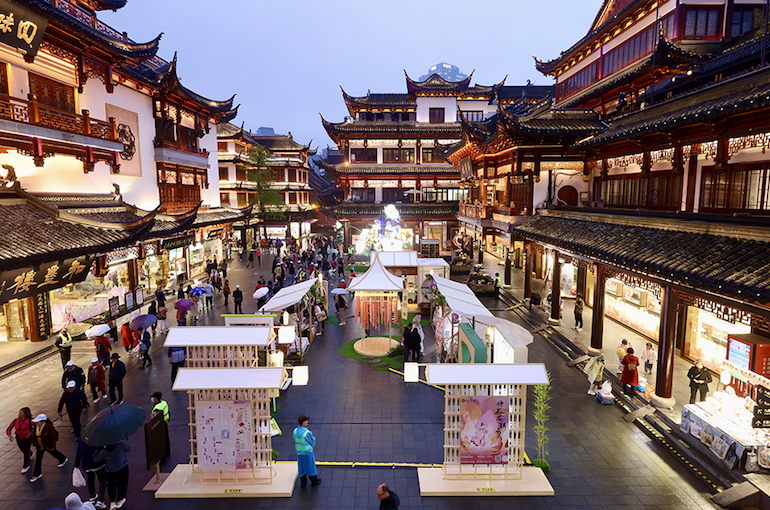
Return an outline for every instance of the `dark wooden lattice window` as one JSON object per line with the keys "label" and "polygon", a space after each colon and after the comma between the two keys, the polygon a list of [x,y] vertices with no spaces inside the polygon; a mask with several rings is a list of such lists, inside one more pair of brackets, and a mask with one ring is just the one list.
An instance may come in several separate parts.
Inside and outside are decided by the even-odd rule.
{"label": "dark wooden lattice window", "polygon": [[0,61],[0,93],[4,94],[8,94],[9,92],[7,74],[7,64]]}
{"label": "dark wooden lattice window", "polygon": [[74,88],[35,74],[29,72],[29,79],[30,93],[35,94],[39,102],[47,106],[74,113],[75,111],[75,97]]}

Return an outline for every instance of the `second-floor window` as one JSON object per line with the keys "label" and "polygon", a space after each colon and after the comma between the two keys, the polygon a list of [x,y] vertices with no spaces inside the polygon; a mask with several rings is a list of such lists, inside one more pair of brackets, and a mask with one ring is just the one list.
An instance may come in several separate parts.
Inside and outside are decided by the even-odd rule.
{"label": "second-floor window", "polygon": [[29,81],[30,93],[35,94],[39,102],[48,106],[73,113],[75,112],[75,97],[74,88],[35,74],[29,73]]}
{"label": "second-floor window", "polygon": [[763,16],[762,9],[755,6],[734,6],[731,28],[731,37],[736,37],[753,29],[761,25]]}
{"label": "second-floor window", "polygon": [[444,163],[445,159],[438,148],[422,148],[422,163]]}
{"label": "second-floor window", "polygon": [[429,108],[429,123],[445,123],[445,108]]}
{"label": "second-floor window", "polygon": [[228,150],[228,146],[227,142],[218,142],[217,145],[217,150],[220,152],[227,152]]}
{"label": "second-floor window", "polygon": [[765,163],[755,163],[753,164],[733,165],[729,167],[727,171],[716,172],[713,167],[703,167],[703,176],[700,206],[700,210],[719,210],[716,212],[733,212],[740,211],[770,213],[770,170]]}
{"label": "second-floor window", "polygon": [[422,201],[457,201],[465,199],[468,197],[468,189],[450,188],[423,188]]}
{"label": "second-floor window", "polygon": [[224,181],[225,181],[229,180],[229,172],[228,168],[224,167],[219,167],[219,180]]}
{"label": "second-floor window", "polygon": [[297,182],[297,173],[296,169],[292,168],[289,168],[291,169],[288,169],[288,182]]}
{"label": "second-floor window", "polygon": [[414,149],[383,149],[383,163],[414,163]]}
{"label": "second-floor window", "polygon": [[396,202],[404,200],[404,190],[401,188],[382,188],[382,198],[383,202]]}
{"label": "second-floor window", "polygon": [[461,111],[462,115],[469,121],[474,122],[480,122],[484,120],[484,111]]}
{"label": "second-floor window", "polygon": [[220,201],[222,205],[229,205],[230,203],[230,194],[228,193],[220,193]]}
{"label": "second-floor window", "polygon": [[594,83],[598,78],[599,62],[594,62],[557,85],[557,98],[561,100],[567,98]]}
{"label": "second-floor window", "polygon": [[642,31],[608,52],[603,57],[603,76],[608,76],[615,71],[624,67],[651,53],[654,42],[655,34],[655,24]]}
{"label": "second-floor window", "polygon": [[351,162],[362,163],[377,163],[377,148],[355,148],[350,150],[350,156]]}
{"label": "second-floor window", "polygon": [[684,33],[684,37],[688,39],[718,39],[721,34],[721,19],[722,6],[687,6],[686,11]]}

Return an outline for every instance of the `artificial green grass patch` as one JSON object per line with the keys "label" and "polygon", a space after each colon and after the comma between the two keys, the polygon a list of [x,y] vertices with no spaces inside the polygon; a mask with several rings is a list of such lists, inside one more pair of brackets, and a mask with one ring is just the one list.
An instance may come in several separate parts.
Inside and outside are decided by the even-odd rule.
{"label": "artificial green grass patch", "polygon": [[327,324],[339,324],[339,320],[336,315],[331,314],[327,314],[327,318],[324,322]]}
{"label": "artificial green grass patch", "polygon": [[[403,367],[403,354],[395,356],[379,356],[383,363],[387,363],[387,366],[381,367],[374,365],[369,365],[378,370],[386,371],[392,368],[400,371]],[[360,338],[356,338],[345,343],[342,348],[336,350],[337,353],[349,358],[361,361],[368,364],[368,360],[364,359],[363,356],[356,352],[353,346]],[[394,335],[390,337],[394,340],[400,340],[400,337]]]}

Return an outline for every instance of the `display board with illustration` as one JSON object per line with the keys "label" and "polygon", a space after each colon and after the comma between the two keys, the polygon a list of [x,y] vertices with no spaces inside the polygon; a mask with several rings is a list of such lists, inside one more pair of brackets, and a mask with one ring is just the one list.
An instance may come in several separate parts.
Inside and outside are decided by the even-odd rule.
{"label": "display board with illustration", "polygon": [[506,396],[479,396],[462,398],[461,405],[460,458],[462,464],[508,464],[508,443],[509,439],[508,428],[510,397]]}
{"label": "display board with illustration", "polygon": [[201,470],[237,469],[251,469],[253,465],[253,439],[254,435],[251,402],[247,401],[196,401],[195,406],[198,466]]}

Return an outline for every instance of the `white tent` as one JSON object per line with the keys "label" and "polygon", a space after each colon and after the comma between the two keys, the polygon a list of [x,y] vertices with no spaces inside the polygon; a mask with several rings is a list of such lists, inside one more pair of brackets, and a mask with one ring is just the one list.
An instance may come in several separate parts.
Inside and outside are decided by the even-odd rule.
{"label": "white tent", "polygon": [[163,347],[184,347],[201,345],[210,346],[245,346],[249,345],[262,346],[268,346],[275,335],[272,327],[251,327],[238,329],[236,333],[232,328],[215,326],[211,327],[201,326],[194,327],[171,327]]}
{"label": "white tent", "polygon": [[403,282],[400,278],[391,273],[384,267],[382,262],[379,257],[380,252],[375,252],[374,258],[370,267],[364,274],[353,279],[346,290],[353,292],[357,291],[378,292],[398,292],[404,289]]}
{"label": "white tent", "polygon": [[277,293],[273,297],[269,302],[262,306],[260,311],[265,312],[275,312],[280,311],[299,302],[310,290],[313,285],[318,282],[315,278],[304,282],[298,283],[282,289]]}
{"label": "white tent", "polygon": [[370,263],[373,264],[375,258],[378,258],[385,267],[410,267],[418,265],[418,257],[416,251],[405,251],[391,252],[381,251],[379,252],[372,252],[370,256]]}

